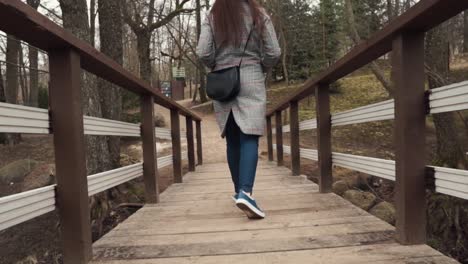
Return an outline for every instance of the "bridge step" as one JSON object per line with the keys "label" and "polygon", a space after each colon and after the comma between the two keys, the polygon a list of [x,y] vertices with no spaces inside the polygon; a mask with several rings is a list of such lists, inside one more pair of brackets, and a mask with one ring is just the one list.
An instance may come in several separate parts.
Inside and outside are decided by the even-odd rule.
{"label": "bridge step", "polygon": [[265,210],[268,218],[258,221],[250,221],[235,206],[230,197],[232,193],[232,185],[226,164],[208,164],[198,168],[196,172],[187,174],[184,178],[184,183],[172,185],[161,196],[161,202],[156,205],[147,205],[94,244],[94,263],[117,264],[123,263],[138,264],[161,263],[167,264],[178,263],[288,263],[458,263],[427,246],[401,246],[393,240],[394,227],[356,207],[335,194],[319,194],[317,185],[309,181],[303,176],[293,177],[288,169],[276,167],[273,163],[260,163],[254,195]]}

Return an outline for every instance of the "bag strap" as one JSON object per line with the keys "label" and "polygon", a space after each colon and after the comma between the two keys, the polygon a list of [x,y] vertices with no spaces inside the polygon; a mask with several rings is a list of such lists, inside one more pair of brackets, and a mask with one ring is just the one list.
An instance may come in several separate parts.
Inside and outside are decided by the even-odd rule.
{"label": "bag strap", "polygon": [[[238,67],[241,67],[243,61],[243,57],[245,56],[246,49],[248,45],[249,41],[250,43],[251,36],[255,28],[255,22],[254,22],[252,27],[250,31],[246,42],[244,47],[240,62],[239,63]],[[215,49],[215,53],[216,51],[216,41],[213,29],[211,23],[211,19],[208,24],[209,24]],[[216,67],[216,63],[212,68],[212,70]]]}
{"label": "bag strap", "polygon": [[254,22],[249,34],[246,42],[244,48],[238,68],[239,67],[241,67],[243,60],[243,59],[245,55],[246,49],[250,40],[250,39],[255,27],[255,22]]}

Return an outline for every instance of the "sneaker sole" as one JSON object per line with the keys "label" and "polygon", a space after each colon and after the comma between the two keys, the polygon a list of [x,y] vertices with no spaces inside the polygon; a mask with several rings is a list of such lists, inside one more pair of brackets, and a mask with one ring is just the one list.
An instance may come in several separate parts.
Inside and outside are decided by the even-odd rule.
{"label": "sneaker sole", "polygon": [[243,211],[247,216],[250,219],[261,219],[265,218],[265,213],[259,210],[253,206],[247,201],[244,199],[238,199],[236,202],[237,207]]}

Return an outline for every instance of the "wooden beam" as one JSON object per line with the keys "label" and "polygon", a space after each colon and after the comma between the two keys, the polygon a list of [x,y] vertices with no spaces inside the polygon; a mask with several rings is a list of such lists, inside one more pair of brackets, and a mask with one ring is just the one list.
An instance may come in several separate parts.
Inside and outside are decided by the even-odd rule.
{"label": "wooden beam", "polygon": [[424,32],[409,32],[400,35],[394,40],[392,57],[394,73],[395,93],[395,126],[396,168],[396,194],[395,198],[396,206],[396,220],[397,240],[406,245],[426,243],[426,227],[425,174],[426,159],[425,122],[426,118],[425,97],[424,39]]}
{"label": "wooden beam", "polygon": [[197,164],[202,166],[203,162],[202,136],[201,121],[196,121],[196,127],[197,145]]}
{"label": "wooden beam", "polygon": [[92,247],[89,206],[84,132],[81,91],[81,78],[80,57],[78,53],[70,49],[61,49],[49,53],[50,76],[49,98],[50,104],[51,126],[53,130],[57,186],[57,204],[59,212],[64,263],[88,263],[92,256]]}
{"label": "wooden beam", "polygon": [[159,190],[158,186],[159,180],[159,176],[157,162],[157,155],[155,133],[155,126],[154,101],[153,96],[147,95],[141,97],[141,105],[142,127],[141,131],[143,150],[143,172],[145,187],[146,203],[159,203]]}
{"label": "wooden beam", "polygon": [[331,139],[331,125],[330,102],[329,85],[322,84],[324,85],[317,86],[315,90],[317,121],[318,128],[317,129],[317,138],[319,165],[319,187],[321,193],[328,193],[332,191],[333,178],[332,173],[332,162]]}
{"label": "wooden beam", "polygon": [[299,121],[299,108],[298,101],[292,101],[290,104],[290,134],[291,154],[292,175],[297,176],[301,174],[300,151],[300,143],[299,138],[300,140]]}
{"label": "wooden beam", "polygon": [[282,115],[281,111],[277,111],[279,112],[276,112],[275,120],[276,130],[276,143],[277,149],[276,147],[277,155],[277,162],[278,166],[282,166],[284,165],[283,152],[283,141],[282,122]]}
{"label": "wooden beam", "polygon": [[187,146],[188,155],[189,171],[191,171],[191,172],[195,171],[195,159],[194,140],[193,121],[191,117],[186,117],[186,126]]}
{"label": "wooden beam", "polygon": [[271,116],[267,117],[266,116],[267,128],[267,135],[268,153],[268,157],[269,161],[273,161],[274,159],[273,147],[273,143],[272,124]]}
{"label": "wooden beam", "polygon": [[180,124],[179,113],[177,110],[171,109],[171,133],[172,141],[173,163],[173,167],[174,183],[182,183],[183,179],[182,178],[182,168],[181,145],[181,139]]}

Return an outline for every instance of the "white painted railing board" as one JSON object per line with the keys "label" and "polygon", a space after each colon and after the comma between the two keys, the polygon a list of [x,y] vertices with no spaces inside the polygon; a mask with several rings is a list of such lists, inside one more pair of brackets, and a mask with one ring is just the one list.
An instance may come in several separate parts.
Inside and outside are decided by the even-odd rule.
{"label": "white painted railing board", "polygon": [[88,196],[91,196],[103,191],[107,190],[130,180],[143,176],[143,163],[139,163],[128,166],[88,176]]}
{"label": "white painted railing board", "polygon": [[464,199],[468,199],[468,170],[461,170],[448,168],[438,167],[432,167],[435,171],[435,178],[436,192],[442,193]]}
{"label": "white painted railing board", "polygon": [[[316,119],[313,119],[309,120],[303,121],[299,123],[299,130],[301,131],[317,129],[317,121]],[[289,133],[290,131],[290,125],[284,125],[282,129],[283,133]],[[272,130],[272,134],[276,134],[276,130],[274,127]]]}
{"label": "white painted railing board", "polygon": [[163,139],[171,140],[172,138],[171,134],[171,130],[166,128],[160,128],[158,127],[154,130],[156,130],[156,138]]}
{"label": "white painted railing board", "polygon": [[390,180],[395,181],[396,175],[395,161],[353,155],[347,154],[337,153],[333,153],[332,156],[333,165],[349,169],[358,171],[369,174],[374,176],[379,177]]}
{"label": "white painted railing board", "polygon": [[446,112],[466,110],[468,109],[468,81],[458,83],[434,89],[432,89],[429,97],[430,101],[431,114],[441,113]]}
{"label": "white painted railing board", "polygon": [[50,126],[48,110],[5,103],[0,103],[0,133],[15,133],[46,134],[50,134],[49,128]]}
{"label": "white painted railing board", "polygon": [[159,170],[160,168],[164,168],[164,167],[172,165],[173,161],[173,157],[171,154],[170,156],[166,156],[164,157],[158,158],[158,166]]}
{"label": "white painted railing board", "polygon": [[300,122],[299,127],[300,131],[309,130],[317,129],[317,119],[310,119],[312,120],[308,120]]}
{"label": "white painted railing board", "polygon": [[318,152],[317,150],[309,149],[305,149],[301,148],[300,151],[300,157],[306,159],[312,160],[314,161],[318,161]]}
{"label": "white painted railing board", "polygon": [[[318,161],[318,151],[316,150],[310,149],[300,148],[300,157],[302,158],[311,160]],[[286,154],[291,154],[291,147],[289,146],[283,145],[283,153]],[[277,146],[276,144],[273,144],[273,149],[276,150]]]}
{"label": "white painted railing board", "polygon": [[[164,167],[169,166],[173,164],[173,155],[169,155],[164,157],[158,158],[158,167],[159,169]],[[187,160],[188,158],[188,153],[187,151],[183,151],[181,154],[182,161],[183,160]]]}
{"label": "white painted railing board", "polygon": [[140,124],[127,123],[118,121],[94,117],[84,116],[83,123],[84,121],[84,133],[87,135],[98,135],[119,136],[140,137],[141,133],[140,128]]}
{"label": "white painted railing board", "polygon": [[452,196],[457,197],[459,198],[468,200],[468,193],[464,192],[455,191],[450,189],[444,188],[439,186],[438,188],[436,185],[436,192]]}
{"label": "white painted railing board", "polygon": [[55,185],[29,191],[5,197],[0,198],[0,230],[3,230],[36,217],[55,210]]}
{"label": "white painted railing board", "polygon": [[96,183],[89,187],[88,191],[88,195],[91,196],[98,193],[112,188],[121,184],[142,176],[144,171],[140,170],[138,171],[132,171],[125,174],[115,176],[115,177],[107,179],[106,181],[101,181],[103,182]]}
{"label": "white painted railing board", "polygon": [[356,124],[375,121],[393,120],[395,118],[394,103],[394,99],[369,105],[340,113],[332,114],[332,126],[340,126],[352,124]]}

